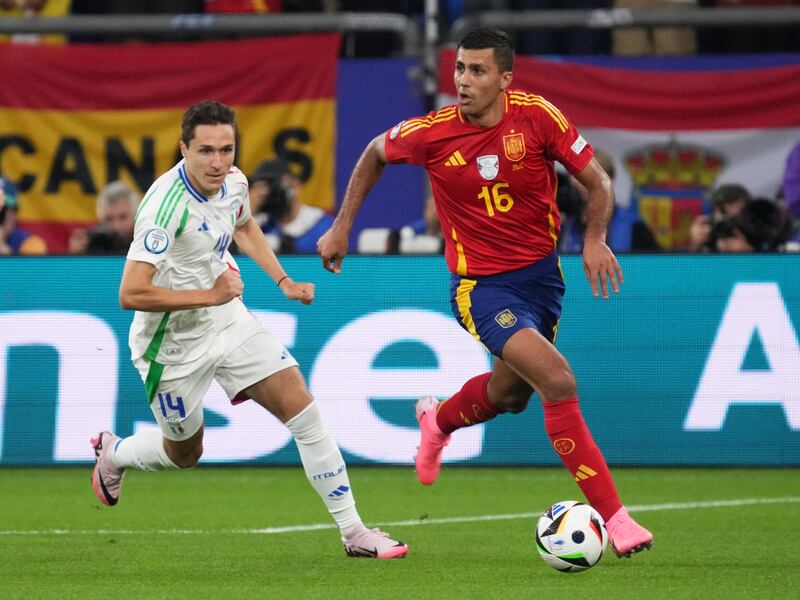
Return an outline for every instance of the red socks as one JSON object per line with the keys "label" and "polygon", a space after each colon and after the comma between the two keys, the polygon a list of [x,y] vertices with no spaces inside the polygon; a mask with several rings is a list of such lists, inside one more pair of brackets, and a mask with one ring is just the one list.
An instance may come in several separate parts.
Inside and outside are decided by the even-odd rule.
{"label": "red socks", "polygon": [[622,505],[604,457],[594,441],[584,421],[578,405],[578,397],[566,400],[543,403],[545,425],[545,429],[559,457],[575,479],[587,500],[601,515],[607,521]]}
{"label": "red socks", "polygon": [[460,391],[449,399],[441,403],[437,410],[436,421],[443,434],[448,435],[456,429],[488,421],[494,418],[499,412],[489,401],[487,393],[487,385],[492,372],[488,372],[471,379],[464,384]]}
{"label": "red socks", "polygon": [[[566,400],[543,403],[545,429],[558,455],[577,483],[589,503],[607,520],[616,513],[622,505],[606,462],[585,423],[576,397]],[[448,435],[457,429],[488,421],[500,413],[488,400],[487,385],[492,372],[488,372],[468,380],[459,392],[439,405],[436,416],[436,422],[443,434]]]}

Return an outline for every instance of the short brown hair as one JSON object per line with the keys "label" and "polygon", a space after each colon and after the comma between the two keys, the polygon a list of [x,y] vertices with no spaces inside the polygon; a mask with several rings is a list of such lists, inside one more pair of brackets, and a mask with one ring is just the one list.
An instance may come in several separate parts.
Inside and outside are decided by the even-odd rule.
{"label": "short brown hair", "polygon": [[195,130],[198,125],[232,125],[234,132],[234,137],[238,135],[235,113],[233,109],[220,102],[212,100],[204,100],[189,107],[184,113],[182,123],[182,134],[181,138],[185,145],[189,145],[190,141],[194,138]]}

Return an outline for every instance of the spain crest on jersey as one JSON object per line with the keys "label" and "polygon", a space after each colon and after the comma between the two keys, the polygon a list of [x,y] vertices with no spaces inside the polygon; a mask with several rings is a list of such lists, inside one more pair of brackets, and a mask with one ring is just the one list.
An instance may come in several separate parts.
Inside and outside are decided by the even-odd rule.
{"label": "spain crest on jersey", "polygon": [[505,155],[511,162],[516,162],[522,159],[525,155],[526,151],[523,133],[516,133],[504,136],[503,137],[503,142]]}

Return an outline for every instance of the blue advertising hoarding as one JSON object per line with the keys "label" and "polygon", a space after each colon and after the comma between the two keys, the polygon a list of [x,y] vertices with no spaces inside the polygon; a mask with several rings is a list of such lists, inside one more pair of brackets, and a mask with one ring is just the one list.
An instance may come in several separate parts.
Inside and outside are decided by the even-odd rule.
{"label": "blue advertising hoarding", "polygon": [[[609,462],[614,465],[800,465],[800,305],[799,256],[632,256],[619,258],[626,275],[622,293],[606,301],[592,297],[578,256],[562,257],[567,289],[557,343],[576,373],[584,415]],[[348,257],[339,277],[323,271],[316,257],[283,257],[282,262],[295,279],[315,282],[317,298],[311,307],[288,302],[250,260],[241,259],[246,304],[298,360],[329,427],[350,463],[384,462],[410,465],[418,439],[412,404],[423,393],[448,398],[467,378],[491,368],[491,357],[459,327],[449,312],[449,281],[442,257]],[[123,258],[45,258],[0,259],[0,465],[85,463],[93,459],[88,438],[105,428],[124,436],[154,424],[138,373],[130,363],[126,337],[132,314],[119,309],[117,293]],[[206,396],[205,462],[297,463],[297,453],[285,427],[251,401],[233,408],[216,383]],[[539,403],[535,401],[521,415],[504,415],[487,424],[458,431],[445,452],[445,460],[473,464],[557,464],[544,432]]]}

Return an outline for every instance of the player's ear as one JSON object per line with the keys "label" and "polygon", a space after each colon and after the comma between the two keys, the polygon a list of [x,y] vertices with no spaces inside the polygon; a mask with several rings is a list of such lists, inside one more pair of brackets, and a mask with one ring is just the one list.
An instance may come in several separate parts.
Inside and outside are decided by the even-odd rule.
{"label": "player's ear", "polygon": [[509,87],[513,79],[513,72],[509,71],[501,73],[501,90],[504,91]]}
{"label": "player's ear", "polygon": [[186,145],[183,141],[184,140],[180,140],[179,142],[180,152],[181,150],[181,155],[185,158],[188,151],[188,147]]}

